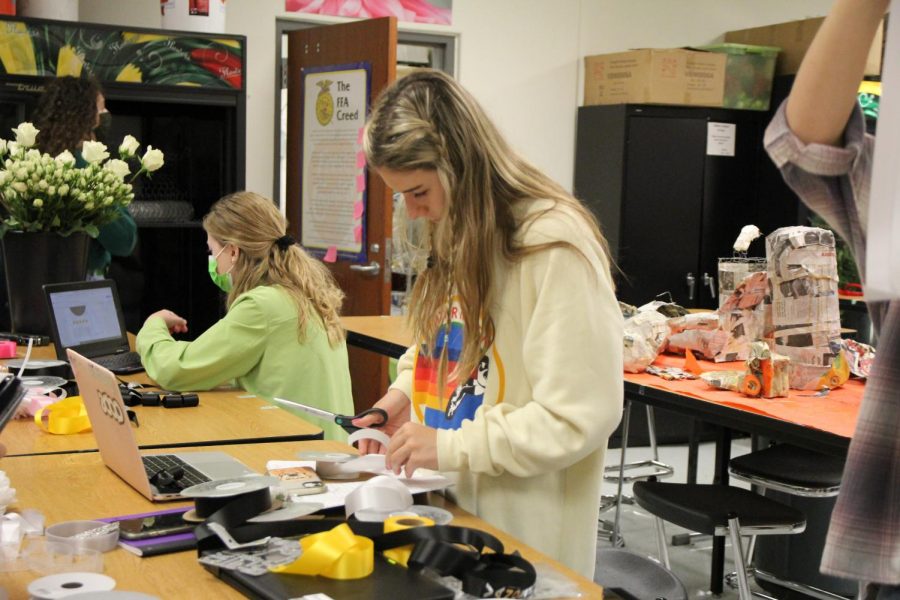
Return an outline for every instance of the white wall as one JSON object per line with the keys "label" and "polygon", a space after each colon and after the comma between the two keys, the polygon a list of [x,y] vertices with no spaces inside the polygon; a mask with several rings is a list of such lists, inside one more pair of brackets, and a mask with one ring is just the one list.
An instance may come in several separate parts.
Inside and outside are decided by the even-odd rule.
{"label": "white wall", "polygon": [[[534,0],[454,0],[452,26],[419,27],[429,31],[459,35],[458,75],[462,83],[474,93],[516,149],[569,189],[573,179],[576,109],[581,102],[582,58],[587,55],[641,47],[667,47],[707,43],[718,40],[725,31],[826,14],[832,0]],[[283,12],[284,0],[228,0],[227,32],[248,36],[247,71],[247,188],[269,196],[273,193],[275,50],[275,18],[292,16]],[[81,21],[159,28],[159,5],[157,0],[80,0]]]}

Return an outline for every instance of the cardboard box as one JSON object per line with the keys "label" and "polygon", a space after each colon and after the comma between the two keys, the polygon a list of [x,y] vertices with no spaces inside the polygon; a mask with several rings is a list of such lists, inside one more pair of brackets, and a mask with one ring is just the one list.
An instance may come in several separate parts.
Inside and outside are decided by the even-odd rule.
{"label": "cardboard box", "polygon": [[724,93],[726,55],[680,49],[641,49],[624,52],[585,57],[584,105],[635,103],[649,103],[700,106],[722,106]]}
{"label": "cardboard box", "polygon": [[[728,32],[725,33],[725,42],[780,47],[782,51],[776,63],[776,75],[796,74],[807,50],[824,19],[820,17]],[[877,33],[867,59],[865,75],[880,75],[881,70],[884,23]]]}

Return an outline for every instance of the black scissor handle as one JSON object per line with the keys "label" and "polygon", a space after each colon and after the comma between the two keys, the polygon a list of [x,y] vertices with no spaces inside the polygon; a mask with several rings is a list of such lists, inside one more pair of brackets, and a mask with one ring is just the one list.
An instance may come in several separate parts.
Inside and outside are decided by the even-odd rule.
{"label": "black scissor handle", "polygon": [[386,424],[388,420],[388,415],[386,411],[382,409],[373,407],[365,410],[353,416],[337,415],[335,417],[335,422],[349,433],[351,433],[361,428],[352,424],[353,420],[372,414],[380,415],[380,420],[372,424],[371,427],[380,427]]}

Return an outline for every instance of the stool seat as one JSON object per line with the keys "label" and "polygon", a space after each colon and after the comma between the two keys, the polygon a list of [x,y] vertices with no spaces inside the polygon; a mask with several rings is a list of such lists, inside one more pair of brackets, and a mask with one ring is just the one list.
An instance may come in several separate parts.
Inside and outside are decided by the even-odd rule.
{"label": "stool seat", "polygon": [[740,521],[741,529],[766,528],[780,529],[802,527],[805,523],[805,517],[802,512],[744,489],[724,485],[704,484],[684,484],[653,482],[636,482],[633,487],[633,495],[638,504],[656,516],[690,530],[711,535],[721,534],[721,530],[728,528],[730,516],[736,515]]}
{"label": "stool seat", "polygon": [[596,555],[596,566],[594,581],[609,591],[625,598],[663,598],[667,600],[688,600],[688,594],[682,582],[668,569],[655,560],[621,548],[598,548]]}
{"label": "stool seat", "polygon": [[788,444],[779,444],[768,448],[731,459],[729,465],[732,473],[738,476],[747,476],[779,482],[796,487],[813,489],[822,488],[836,488],[840,485],[846,457],[835,457]]}

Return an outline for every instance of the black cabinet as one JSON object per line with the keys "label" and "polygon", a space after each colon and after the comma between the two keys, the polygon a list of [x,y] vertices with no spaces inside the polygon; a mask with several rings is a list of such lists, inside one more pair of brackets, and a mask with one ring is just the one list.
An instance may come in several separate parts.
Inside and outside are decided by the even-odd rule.
{"label": "black cabinet", "polygon": [[[596,214],[622,274],[618,279],[618,298],[633,304],[643,304],[661,293],[669,291],[676,302],[688,307],[717,307],[715,295],[718,257],[732,256],[732,244],[743,226],[759,221],[759,174],[765,157],[761,140],[769,117],[766,113],[707,108],[634,105],[579,107],[574,191]],[[708,151],[708,133],[712,123],[734,125],[734,156],[711,155]],[[763,245],[757,242],[759,255],[764,253]]]}

